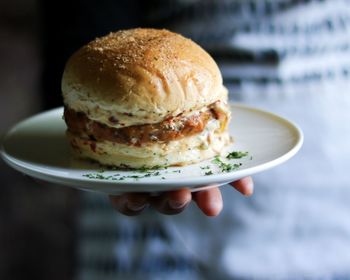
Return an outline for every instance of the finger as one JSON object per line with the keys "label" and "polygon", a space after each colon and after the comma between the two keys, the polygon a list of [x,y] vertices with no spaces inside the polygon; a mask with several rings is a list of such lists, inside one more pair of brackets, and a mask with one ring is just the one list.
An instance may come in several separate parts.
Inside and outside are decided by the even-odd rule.
{"label": "finger", "polygon": [[253,194],[254,188],[254,183],[252,177],[246,177],[234,182],[231,182],[230,185],[231,185],[242,194],[246,196],[250,196]]}
{"label": "finger", "polygon": [[193,198],[197,205],[202,211],[205,215],[210,216],[218,216],[221,211],[223,207],[223,203],[221,193],[218,187],[214,187],[209,189],[197,192],[193,194]]}
{"label": "finger", "polygon": [[181,189],[176,191],[166,192],[156,197],[151,197],[150,201],[151,201],[152,208],[153,207],[158,211],[164,214],[171,215],[177,214],[182,212],[187,206],[191,201],[192,197],[191,193],[189,189]]}
{"label": "finger", "polygon": [[138,193],[132,194],[134,193],[130,194],[125,194],[117,196],[109,196],[112,205],[116,210],[125,215],[130,216],[134,216],[139,214],[147,207],[148,203],[149,196],[148,194]]}

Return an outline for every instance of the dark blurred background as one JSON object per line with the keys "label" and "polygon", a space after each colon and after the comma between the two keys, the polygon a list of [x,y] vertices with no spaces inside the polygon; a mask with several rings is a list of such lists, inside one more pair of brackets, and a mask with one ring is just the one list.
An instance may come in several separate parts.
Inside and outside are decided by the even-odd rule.
{"label": "dark blurred background", "polygon": [[[22,176],[0,160],[0,279],[71,279],[74,262],[73,242],[74,238],[74,210],[77,204],[76,193],[70,189],[54,186],[47,187],[39,184],[28,177]],[[13,125],[20,120],[44,109],[44,103],[40,97],[42,87],[41,80],[43,69],[41,15],[38,0],[14,1],[0,1],[0,138]]]}

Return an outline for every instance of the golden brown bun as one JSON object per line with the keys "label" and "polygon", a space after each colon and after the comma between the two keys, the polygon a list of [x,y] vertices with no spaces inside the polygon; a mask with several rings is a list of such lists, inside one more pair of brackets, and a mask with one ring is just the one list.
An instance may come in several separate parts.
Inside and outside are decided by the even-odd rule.
{"label": "golden brown bun", "polygon": [[[66,106],[77,111],[83,111],[89,118],[114,127],[126,126],[149,123],[157,123],[171,116],[198,110],[218,100],[227,101],[227,91],[223,86],[220,72],[215,62],[202,48],[192,41],[167,30],[145,29],[138,28],[112,33],[104,37],[96,39],[79,50],[69,59],[64,72],[62,82],[62,90]],[[112,116],[120,122],[112,124],[107,120]]]}

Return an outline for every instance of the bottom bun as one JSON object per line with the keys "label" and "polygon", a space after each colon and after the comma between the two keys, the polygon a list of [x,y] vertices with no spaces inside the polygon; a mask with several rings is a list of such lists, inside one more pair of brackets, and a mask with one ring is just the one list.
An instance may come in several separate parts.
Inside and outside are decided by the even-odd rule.
{"label": "bottom bun", "polygon": [[232,141],[228,133],[225,131],[220,133],[214,132],[208,133],[208,132],[174,141],[166,143],[154,143],[139,147],[106,141],[101,142],[99,141],[88,140],[80,137],[69,132],[67,134],[75,155],[80,158],[91,159],[98,162],[103,165],[112,166],[120,168],[129,168],[133,169],[140,168],[153,168],[159,166],[181,166],[199,162],[206,159],[214,157],[222,152],[224,147],[231,143]]}

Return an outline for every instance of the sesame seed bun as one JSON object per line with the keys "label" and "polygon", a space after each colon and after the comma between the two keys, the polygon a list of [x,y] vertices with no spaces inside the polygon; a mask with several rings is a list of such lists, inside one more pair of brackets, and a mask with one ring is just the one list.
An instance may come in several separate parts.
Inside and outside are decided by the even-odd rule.
{"label": "sesame seed bun", "polygon": [[148,29],[139,28],[111,33],[104,37],[96,39],[80,49],[69,59],[64,72],[62,82],[62,91],[64,99],[64,103],[72,109],[86,113],[92,119],[97,120],[108,125],[112,124],[107,120],[112,116],[119,120],[119,124],[113,124],[114,128],[120,126],[120,122],[126,126],[130,125],[159,122],[167,118],[181,113],[200,109],[218,100],[226,98],[227,92],[222,83],[222,76],[214,60],[202,48],[192,41],[178,34],[166,30]]}

